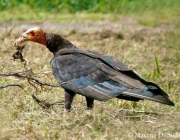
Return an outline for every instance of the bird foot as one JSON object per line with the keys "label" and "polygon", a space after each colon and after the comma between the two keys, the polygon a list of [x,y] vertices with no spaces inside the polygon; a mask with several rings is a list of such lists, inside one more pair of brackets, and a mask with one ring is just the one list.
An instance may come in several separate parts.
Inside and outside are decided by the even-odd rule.
{"label": "bird foot", "polygon": [[87,110],[92,110],[94,108],[92,107],[87,107]]}

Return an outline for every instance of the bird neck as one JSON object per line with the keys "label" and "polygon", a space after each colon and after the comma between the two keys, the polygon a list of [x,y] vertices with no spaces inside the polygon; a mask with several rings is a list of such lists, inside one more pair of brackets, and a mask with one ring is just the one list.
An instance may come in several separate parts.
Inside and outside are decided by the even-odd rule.
{"label": "bird neck", "polygon": [[67,48],[76,48],[72,43],[58,35],[54,34],[47,34],[45,35],[46,41],[46,46],[49,50],[49,51],[53,53],[54,55],[62,49]]}

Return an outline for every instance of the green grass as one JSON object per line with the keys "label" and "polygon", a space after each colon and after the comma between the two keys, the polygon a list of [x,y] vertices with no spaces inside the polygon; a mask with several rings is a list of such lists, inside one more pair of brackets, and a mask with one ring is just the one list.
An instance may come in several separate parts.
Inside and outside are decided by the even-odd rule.
{"label": "green grass", "polygon": [[15,0],[17,1],[11,0],[2,0],[0,3],[0,9],[3,10],[17,8],[21,8],[24,6],[30,7],[36,10],[52,11],[57,12],[64,12],[75,13],[81,11],[104,13],[121,13],[125,14],[132,13],[136,14],[137,13],[141,13],[145,11],[159,12],[165,9],[176,10],[180,10],[179,8],[180,2],[176,0],[167,1],[165,0],[158,0],[160,1],[152,0],[145,0],[147,1],[141,0],[120,0],[122,1],[116,0],[109,1],[107,0],[90,0],[92,1],[86,0],[59,0],[53,1],[43,0],[45,1],[37,0],[33,0],[29,1],[25,0]]}
{"label": "green grass", "polygon": [[[153,27],[162,24],[170,24],[176,27],[180,27],[180,7],[180,1],[176,0],[166,1],[168,0],[114,0],[110,1],[106,0],[90,0],[92,1],[86,0],[65,0],[49,1],[45,0],[43,1],[39,0],[37,1],[15,0],[17,1],[11,0],[2,0],[0,3],[0,11],[1,9],[0,17],[0,21],[2,22],[23,21],[27,21],[31,20],[36,21],[54,21],[58,22],[67,21],[72,21],[95,20],[100,20],[104,19],[114,21],[118,21],[123,17],[128,15],[135,18],[140,24]],[[89,14],[83,14],[87,12]]]}

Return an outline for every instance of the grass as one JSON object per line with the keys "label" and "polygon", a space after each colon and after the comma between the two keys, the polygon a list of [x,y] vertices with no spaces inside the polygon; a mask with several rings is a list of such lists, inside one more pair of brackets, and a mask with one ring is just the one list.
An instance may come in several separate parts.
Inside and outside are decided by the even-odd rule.
{"label": "grass", "polygon": [[[46,31],[60,34],[72,42],[80,48],[87,50],[101,51],[116,57],[141,74],[144,79],[157,83],[161,87],[168,93],[171,99],[175,103],[175,107],[172,107],[149,101],[142,101],[137,103],[124,101],[124,100],[113,99],[106,102],[95,101],[95,106],[93,110],[86,110],[86,105],[84,97],[77,95],[73,103],[72,111],[68,114],[64,114],[64,109],[62,105],[57,105],[49,110],[42,109],[32,98],[30,94],[34,94],[39,98],[48,102],[54,102],[64,98],[63,90],[60,88],[51,88],[49,87],[36,89],[25,80],[20,80],[14,77],[0,77],[0,85],[11,84],[21,84],[25,88],[13,87],[4,88],[0,90],[0,139],[5,140],[17,140],[28,139],[32,140],[43,139],[51,140],[62,139],[67,140],[71,139],[75,140],[108,139],[122,140],[131,139],[180,139],[180,127],[179,123],[180,117],[180,99],[179,95],[180,87],[180,39],[179,25],[180,2],[176,0],[167,1],[163,0],[156,1],[152,0],[124,0],[118,1],[114,0],[113,2],[100,0],[85,1],[73,0],[61,1],[42,1],[46,3],[43,5],[41,1],[9,0],[3,1],[0,1],[0,22],[9,28],[0,28],[0,73],[18,72],[24,70],[24,64],[19,61],[12,60],[12,55],[15,51],[13,45],[15,40],[25,29],[14,27],[10,29],[8,25],[14,25],[14,22],[25,23],[46,23],[67,24],[74,27],[78,25],[87,26],[91,29],[91,25],[95,25],[101,29],[88,30],[84,30],[60,28],[56,29],[46,27]],[[27,68],[32,69],[34,73],[49,72],[50,68],[49,62],[53,55],[43,46],[29,42],[26,47],[24,55],[27,62]],[[57,84],[52,74],[47,75],[39,74],[37,78],[48,83]],[[102,28],[99,23],[105,23],[106,26]],[[59,7],[57,8],[58,3],[59,2]]]}
{"label": "grass", "polygon": [[[16,87],[12,87],[1,89],[0,94],[0,113],[1,126],[0,129],[0,139],[74,139],[130,139],[144,139],[148,138],[171,139],[177,135],[177,139],[180,131],[179,119],[180,114],[179,110],[180,102],[179,93],[180,75],[179,68],[180,70],[179,32],[167,31],[154,32],[151,28],[146,30],[132,31],[127,28],[120,29],[118,30],[106,30],[106,29],[91,31],[68,30],[63,29],[59,30],[48,29],[48,32],[60,33],[79,47],[83,49],[90,50],[102,51],[118,58],[140,73],[146,79],[159,84],[169,95],[176,105],[175,107],[172,107],[149,101],[142,101],[138,103],[128,102],[122,100],[114,99],[104,102],[95,101],[95,106],[93,110],[86,110],[84,97],[77,95],[73,103],[72,111],[68,114],[64,114],[63,106],[55,106],[49,110],[44,110],[32,99],[31,94],[35,94],[39,99],[47,99],[47,102],[54,102],[64,98],[63,91],[61,88],[39,88],[36,90],[25,80],[19,80],[13,77],[5,79],[0,76],[0,84],[17,83],[24,85],[24,89]],[[13,47],[14,40],[23,32],[23,29],[13,28],[11,30],[7,29],[1,29],[0,40],[0,51],[1,73],[17,72],[23,70],[23,63],[17,61],[13,61],[11,56],[15,51]],[[50,70],[49,62],[52,56],[42,45],[28,42],[25,52],[25,58],[28,62],[27,68],[31,68],[36,73]],[[57,84],[51,73],[47,76],[43,75],[38,75],[38,79],[51,83]],[[123,35],[123,38],[119,37]]]}
{"label": "grass", "polygon": [[7,0],[5,1],[1,1],[0,4],[0,9],[3,10],[9,9],[26,7],[30,7],[35,10],[39,10],[59,12],[65,12],[74,13],[84,11],[86,11],[90,13],[96,12],[101,13],[125,13],[123,14],[132,13],[140,13],[146,11],[146,10],[154,12],[159,12],[163,10],[164,9],[175,10],[179,10],[179,6],[180,2],[179,2],[175,0],[168,1],[164,0],[154,1],[156,0],[145,0],[147,1],[141,0],[124,0],[120,1],[116,0],[109,1],[105,0],[90,0],[92,1],[86,0],[75,0],[77,1],[71,0],[62,0],[50,1],[46,0],[42,1],[38,0],[37,1],[31,0],[33,1],[19,0],[14,1],[12,0]]}
{"label": "grass", "polygon": [[[86,0],[82,1],[80,0],[74,1],[76,0],[68,0],[46,1],[48,0],[42,1],[37,1],[31,0],[33,1],[19,0],[16,1],[12,0],[0,1],[0,11],[1,9],[0,18],[0,22],[26,21],[39,21],[44,22],[42,21],[61,22],[65,21],[71,22],[95,20],[96,21],[101,20],[120,21],[123,17],[128,16],[135,18],[139,24],[152,27],[158,26],[162,24],[170,24],[176,27],[180,27],[180,14],[179,16],[180,10],[180,1],[174,0],[169,1],[165,0],[145,0],[147,1],[141,0],[120,0],[122,1],[115,0],[111,1],[103,0],[90,0],[92,1]],[[89,14],[83,14],[87,12]]]}

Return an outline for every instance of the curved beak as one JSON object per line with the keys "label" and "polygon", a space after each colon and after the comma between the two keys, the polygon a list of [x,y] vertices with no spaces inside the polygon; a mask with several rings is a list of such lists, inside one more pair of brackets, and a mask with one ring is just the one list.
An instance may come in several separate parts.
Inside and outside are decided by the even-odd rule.
{"label": "curved beak", "polygon": [[24,42],[27,41],[28,41],[28,35],[25,33],[24,33],[15,41],[14,46],[15,47],[21,47]]}

